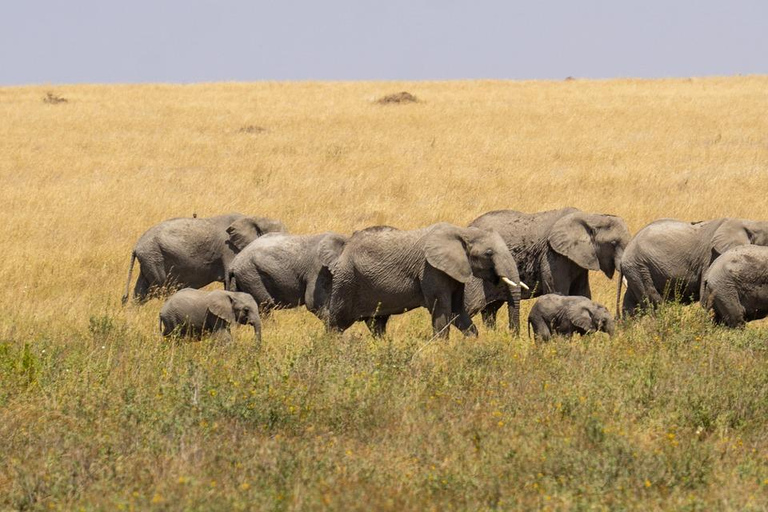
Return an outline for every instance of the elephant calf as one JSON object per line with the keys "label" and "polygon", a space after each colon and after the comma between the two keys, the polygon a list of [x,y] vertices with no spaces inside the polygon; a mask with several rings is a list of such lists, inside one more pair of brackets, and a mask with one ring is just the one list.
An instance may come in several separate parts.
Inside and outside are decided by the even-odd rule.
{"label": "elephant calf", "polygon": [[702,285],[701,304],[705,309],[713,311],[713,318],[716,323],[723,324],[733,328],[742,326],[748,321],[761,319],[768,316],[768,247],[753,245],[744,245],[726,251],[715,260],[705,274]]}
{"label": "elephant calf", "polygon": [[553,335],[558,334],[570,337],[575,333],[584,334],[601,331],[613,335],[615,326],[612,315],[604,306],[584,297],[578,296],[566,296],[555,294],[548,294],[540,297],[532,308],[528,318],[529,336],[531,326],[533,327],[534,337],[548,342]]}
{"label": "elephant calf", "polygon": [[164,336],[170,336],[177,328],[180,335],[194,337],[199,339],[203,334],[210,333],[224,341],[231,341],[231,336],[229,330],[230,324],[236,322],[243,325],[251,325],[254,329],[256,341],[260,344],[261,338],[261,323],[257,305],[253,297],[246,293],[226,291],[222,290],[206,291],[189,288],[185,288],[173,294],[164,304],[159,315],[161,329]]}

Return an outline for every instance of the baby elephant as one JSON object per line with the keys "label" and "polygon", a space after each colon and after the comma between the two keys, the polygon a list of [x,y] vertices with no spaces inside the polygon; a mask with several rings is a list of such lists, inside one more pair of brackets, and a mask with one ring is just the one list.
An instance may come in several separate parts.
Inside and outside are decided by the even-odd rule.
{"label": "baby elephant", "polygon": [[540,297],[531,310],[528,319],[528,331],[530,337],[530,327],[533,326],[534,337],[548,342],[553,335],[560,334],[570,337],[575,333],[584,334],[601,331],[613,335],[615,326],[612,315],[604,306],[582,296],[565,296],[557,294],[547,294]]}
{"label": "baby elephant", "polygon": [[730,249],[715,259],[704,275],[701,294],[701,304],[705,309],[713,311],[713,321],[733,328],[744,326],[746,322],[765,318],[768,314],[768,247],[753,245],[744,245]]}
{"label": "baby elephant", "polygon": [[194,337],[199,339],[204,333],[210,333],[223,341],[231,341],[230,324],[236,322],[243,325],[251,325],[254,329],[257,344],[261,342],[261,323],[257,305],[252,296],[246,293],[220,290],[206,291],[190,288],[180,290],[167,299],[160,312],[160,324],[163,335],[168,336],[178,327],[180,335]]}

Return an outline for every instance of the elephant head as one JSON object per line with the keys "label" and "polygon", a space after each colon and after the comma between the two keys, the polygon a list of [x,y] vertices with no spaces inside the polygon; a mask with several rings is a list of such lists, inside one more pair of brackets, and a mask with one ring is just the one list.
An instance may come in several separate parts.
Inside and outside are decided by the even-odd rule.
{"label": "elephant head", "polygon": [[568,306],[568,315],[572,324],[585,332],[606,332],[612,337],[615,331],[615,325],[614,320],[608,309],[601,305],[588,300],[582,301],[575,301]]}
{"label": "elephant head", "polygon": [[582,268],[595,271],[600,270],[610,279],[620,264],[623,252],[629,242],[631,237],[626,225],[620,217],[602,214],[593,214],[577,211],[564,216],[554,223],[549,233],[548,240],[550,247],[557,253],[569,259]]}
{"label": "elephant head", "polygon": [[710,260],[710,264],[720,255],[736,246],[747,245],[751,245],[768,246],[768,222],[755,221],[744,219],[726,219],[718,228],[713,235],[711,245]]}
{"label": "elephant head", "polygon": [[477,228],[462,228],[443,223],[436,226],[427,236],[425,246],[425,255],[428,263],[461,283],[467,283],[472,275],[496,284],[502,281],[513,287],[519,287],[519,279],[515,261],[502,239],[496,232]]}
{"label": "elephant head", "polygon": [[251,242],[262,235],[273,232],[286,233],[289,232],[283,223],[277,220],[263,217],[242,217],[231,224],[226,230],[229,237],[228,243],[234,252],[238,252],[245,248]]}
{"label": "elephant head", "polygon": [[243,292],[222,291],[221,293],[212,296],[208,304],[208,314],[217,317],[228,324],[235,323],[252,326],[257,340],[261,341],[261,324],[258,307],[255,301],[251,295]]}

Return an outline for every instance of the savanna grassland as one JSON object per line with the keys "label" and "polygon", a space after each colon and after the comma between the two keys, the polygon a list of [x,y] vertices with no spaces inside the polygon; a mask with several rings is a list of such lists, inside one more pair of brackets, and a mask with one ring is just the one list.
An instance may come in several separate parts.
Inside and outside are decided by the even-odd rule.
{"label": "savanna grassland", "polygon": [[[701,79],[532,82],[304,83],[22,87],[0,88],[0,223],[3,233],[0,280],[0,509],[120,510],[499,509],[768,510],[768,326],[759,321],[738,332],[712,326],[701,308],[675,305],[621,327],[613,339],[603,335],[539,345],[500,329],[466,340],[454,330],[449,341],[432,341],[428,315],[420,310],[392,319],[387,338],[373,339],[361,325],[340,336],[325,335],[321,323],[305,311],[281,311],[265,322],[263,348],[254,349],[244,328],[231,344],[165,342],[158,333],[159,299],[142,306],[120,306],[132,245],[146,228],[169,217],[239,212],[281,218],[294,233],[348,232],[377,223],[411,229],[444,220],[463,225],[490,209],[544,210],[569,206],[623,216],[633,232],[661,216],[692,220],[729,216],[768,219],[768,76]],[[596,272],[591,279],[596,299],[613,309],[615,284]],[[378,105],[375,98],[405,89],[420,98],[417,104]]]}

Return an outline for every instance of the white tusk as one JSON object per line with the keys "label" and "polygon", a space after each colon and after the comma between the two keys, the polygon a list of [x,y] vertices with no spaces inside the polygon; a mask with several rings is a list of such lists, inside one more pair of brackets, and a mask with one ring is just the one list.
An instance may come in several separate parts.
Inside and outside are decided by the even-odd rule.
{"label": "white tusk", "polygon": [[524,282],[520,281],[519,286],[526,290],[530,290],[530,289]]}
{"label": "white tusk", "polygon": [[506,277],[501,277],[501,280],[507,284],[514,287],[518,287],[519,285],[513,281]]}
{"label": "white tusk", "polygon": [[505,282],[507,284],[513,287],[517,287],[521,286],[527,289],[529,288],[523,283],[521,281],[520,284],[518,284],[506,277],[501,277],[501,280]]}
{"label": "white tusk", "polygon": [[628,283],[626,277],[622,276],[623,285],[626,287],[628,287]]}

